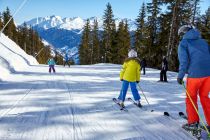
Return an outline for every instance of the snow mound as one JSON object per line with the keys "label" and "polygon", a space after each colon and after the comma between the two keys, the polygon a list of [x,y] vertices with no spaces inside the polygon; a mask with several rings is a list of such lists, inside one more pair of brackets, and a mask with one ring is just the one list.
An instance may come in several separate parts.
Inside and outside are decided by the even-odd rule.
{"label": "snow mound", "polygon": [[0,69],[1,73],[0,75],[0,79],[4,79],[11,73],[15,73],[13,72],[18,71],[27,67],[30,65],[36,65],[38,64],[37,60],[33,57],[27,54],[13,41],[3,34],[1,34],[0,37]]}

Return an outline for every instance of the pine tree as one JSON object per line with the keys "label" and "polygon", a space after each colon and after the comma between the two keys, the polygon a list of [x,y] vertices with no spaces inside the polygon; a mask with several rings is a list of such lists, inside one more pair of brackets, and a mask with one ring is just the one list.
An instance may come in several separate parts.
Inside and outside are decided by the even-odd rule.
{"label": "pine tree", "polygon": [[209,33],[210,29],[210,6],[205,13],[206,14],[203,14],[199,19],[198,17],[198,22],[197,27],[201,32],[202,36],[206,41],[207,39],[208,44],[210,44],[210,31]]}
{"label": "pine tree", "polygon": [[124,21],[121,21],[119,24],[119,25],[116,35],[116,43],[115,47],[112,48],[114,48],[113,59],[113,63],[120,64],[122,64],[124,60],[127,56],[129,48],[131,48],[130,35],[129,31],[128,26],[127,20],[126,19],[124,24]]}
{"label": "pine tree", "polygon": [[91,53],[92,49],[90,39],[90,31],[91,31],[90,27],[90,23],[89,19],[88,19],[85,26],[84,25],[84,29],[83,32],[80,46],[79,51],[80,64],[90,64],[91,62]]}
{"label": "pine tree", "polygon": [[96,20],[94,20],[94,22],[92,34],[92,43],[93,47],[92,54],[91,59],[92,57],[92,64],[95,64],[100,62],[100,43],[99,36],[98,21]]}
{"label": "pine tree", "polygon": [[120,53],[121,55],[120,62],[119,63],[121,64],[127,56],[128,52],[128,51],[131,47],[131,39],[129,29],[128,25],[129,27],[127,20],[125,20],[124,29],[124,44],[123,48]]}
{"label": "pine tree", "polygon": [[[4,35],[6,35],[10,38],[15,41],[17,41],[17,39],[15,35],[17,34],[16,31],[17,33],[16,29],[16,25],[15,27],[14,21],[12,18],[11,20],[4,30],[3,32],[6,34]],[[12,16],[11,16],[9,8],[7,6],[6,11],[3,12],[3,25],[5,26],[8,21],[9,21]]]}
{"label": "pine tree", "polygon": [[194,0],[193,5],[192,3],[193,7],[193,11],[192,20],[192,24],[195,25],[198,19],[199,11],[200,8],[199,5],[200,0]]}
{"label": "pine tree", "polygon": [[177,51],[177,47],[179,43],[179,41],[178,30],[181,25],[188,24],[191,22],[192,15],[192,4],[190,0],[168,0],[167,3],[168,5],[169,3],[168,10],[171,12],[167,13],[172,16],[171,24],[169,32],[170,33],[169,35],[167,49],[167,55],[169,63],[169,69],[178,71],[178,66]]}
{"label": "pine tree", "polygon": [[104,13],[103,20],[103,30],[104,28],[103,35],[103,44],[102,53],[103,53],[102,55],[106,64],[107,61],[108,63],[112,62],[112,55],[113,57],[112,50],[112,45],[113,45],[116,33],[116,29],[114,17],[111,5],[110,4],[109,2],[107,5],[107,8]]}
{"label": "pine tree", "polygon": [[157,65],[156,60],[157,58],[155,50],[156,50],[157,42],[158,41],[157,38],[157,33],[159,25],[158,24],[158,15],[160,12],[160,4],[159,0],[152,0],[152,3],[147,3],[147,12],[149,16],[148,15],[147,31],[148,31],[146,36],[148,36],[147,39],[146,45],[145,45],[147,48],[148,52],[147,56],[149,57],[147,59],[149,60],[148,63],[149,66],[153,66]]}
{"label": "pine tree", "polygon": [[136,24],[137,28],[135,32],[135,36],[134,45],[137,50],[138,54],[138,55],[143,56],[144,54],[144,47],[142,46],[145,46],[146,32],[146,24],[145,20],[146,16],[146,10],[145,3],[143,3],[141,8],[139,12],[139,14],[136,20]]}

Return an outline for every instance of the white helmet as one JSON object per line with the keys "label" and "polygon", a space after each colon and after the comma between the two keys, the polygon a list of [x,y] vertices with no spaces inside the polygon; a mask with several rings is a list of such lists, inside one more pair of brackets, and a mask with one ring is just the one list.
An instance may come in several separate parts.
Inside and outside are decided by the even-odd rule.
{"label": "white helmet", "polygon": [[184,25],[180,27],[178,31],[178,35],[183,34],[184,34],[191,29],[193,29],[193,26],[191,25]]}
{"label": "white helmet", "polygon": [[129,59],[131,57],[137,57],[137,52],[133,49],[131,49],[128,54]]}

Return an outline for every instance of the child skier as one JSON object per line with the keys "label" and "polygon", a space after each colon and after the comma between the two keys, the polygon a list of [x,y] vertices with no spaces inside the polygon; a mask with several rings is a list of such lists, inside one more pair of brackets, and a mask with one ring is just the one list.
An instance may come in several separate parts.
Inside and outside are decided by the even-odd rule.
{"label": "child skier", "polygon": [[140,96],[136,87],[136,83],[139,83],[140,79],[140,61],[137,57],[137,52],[135,50],[131,49],[128,54],[128,58],[126,59],[125,60],[124,65],[123,63],[122,69],[120,73],[120,79],[122,82],[122,88],[119,97],[118,97],[121,107],[125,107],[124,104],[125,99],[126,95],[129,85],[130,83],[131,90],[135,101],[139,107],[143,107],[142,106],[140,102]]}
{"label": "child skier", "polygon": [[49,73],[51,73],[51,68],[55,74],[55,70],[54,65],[56,64],[53,58],[50,58],[48,61],[49,69]]}

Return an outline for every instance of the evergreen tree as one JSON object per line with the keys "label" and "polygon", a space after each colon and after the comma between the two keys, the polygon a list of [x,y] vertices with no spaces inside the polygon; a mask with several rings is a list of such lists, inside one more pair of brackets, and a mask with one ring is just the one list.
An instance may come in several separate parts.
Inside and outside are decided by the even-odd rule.
{"label": "evergreen tree", "polygon": [[114,51],[113,55],[114,53],[113,59],[113,63],[120,64],[122,64],[124,60],[127,56],[129,48],[131,48],[130,39],[130,34],[129,32],[127,20],[126,19],[124,24],[124,21],[121,21],[119,24],[119,25],[116,35],[116,43],[115,47],[113,47],[114,50],[113,53]]}
{"label": "evergreen tree", "polygon": [[180,26],[191,22],[192,12],[192,4],[190,0],[167,0],[167,4],[169,4],[168,8],[169,12],[168,14],[171,15],[171,26],[170,26],[168,42],[167,49],[167,55],[169,63],[169,69],[178,71],[178,64],[177,51],[177,47],[179,43],[179,41],[178,30]]}
{"label": "evergreen tree", "polygon": [[92,34],[92,46],[93,44],[92,54],[91,59],[92,57],[92,64],[95,64],[100,62],[100,45],[99,36],[98,21],[96,20],[94,20],[94,22]]}
{"label": "evergreen tree", "polygon": [[198,19],[199,11],[200,8],[199,5],[200,0],[194,0],[193,5],[192,3],[193,7],[193,11],[192,20],[192,24],[195,25]]}
{"label": "evergreen tree", "polygon": [[[16,31],[17,33],[16,29],[16,25],[15,27],[14,21],[12,18],[11,20],[4,30],[3,32],[6,34],[4,35],[6,35],[10,38],[15,41],[17,41],[17,39],[15,35],[17,34]],[[12,16],[11,16],[9,8],[7,6],[6,11],[3,12],[3,25],[5,26],[8,21],[9,21]]]}
{"label": "evergreen tree", "polygon": [[147,59],[149,60],[148,63],[149,66],[153,66],[153,68],[156,64],[157,66],[156,59],[157,59],[155,49],[156,51],[157,41],[158,41],[157,38],[157,33],[159,25],[158,24],[158,15],[160,12],[160,4],[159,0],[152,0],[152,2],[151,3],[147,3],[147,12],[149,16],[148,15],[147,31],[148,31],[146,37],[147,35],[147,40],[146,45],[148,52],[148,56],[147,54],[148,58]]}
{"label": "evergreen tree", "polygon": [[111,5],[110,4],[109,2],[107,5],[107,8],[104,13],[103,20],[103,30],[104,28],[103,35],[103,43],[102,54],[103,52],[102,56],[104,57],[104,61],[109,63],[112,62],[112,57],[113,55],[112,48],[114,41],[116,33],[116,29],[114,17]]}
{"label": "evergreen tree", "polygon": [[83,32],[80,46],[79,51],[80,64],[90,64],[91,62],[91,55],[92,49],[90,39],[90,31],[91,31],[90,27],[90,23],[89,19],[88,19],[85,26],[84,25],[84,29]]}
{"label": "evergreen tree", "polygon": [[136,24],[137,28],[135,32],[135,36],[134,45],[137,50],[138,54],[138,55],[143,56],[144,54],[144,47],[142,46],[145,46],[146,32],[146,24],[145,20],[146,16],[146,10],[145,3],[143,3],[141,8],[139,12],[139,14],[136,20]]}
{"label": "evergreen tree", "polygon": [[198,17],[198,22],[197,27],[201,32],[203,38],[207,40],[208,44],[210,44],[210,31],[209,33],[210,29],[210,6],[205,13],[206,14],[202,15],[199,19]]}

